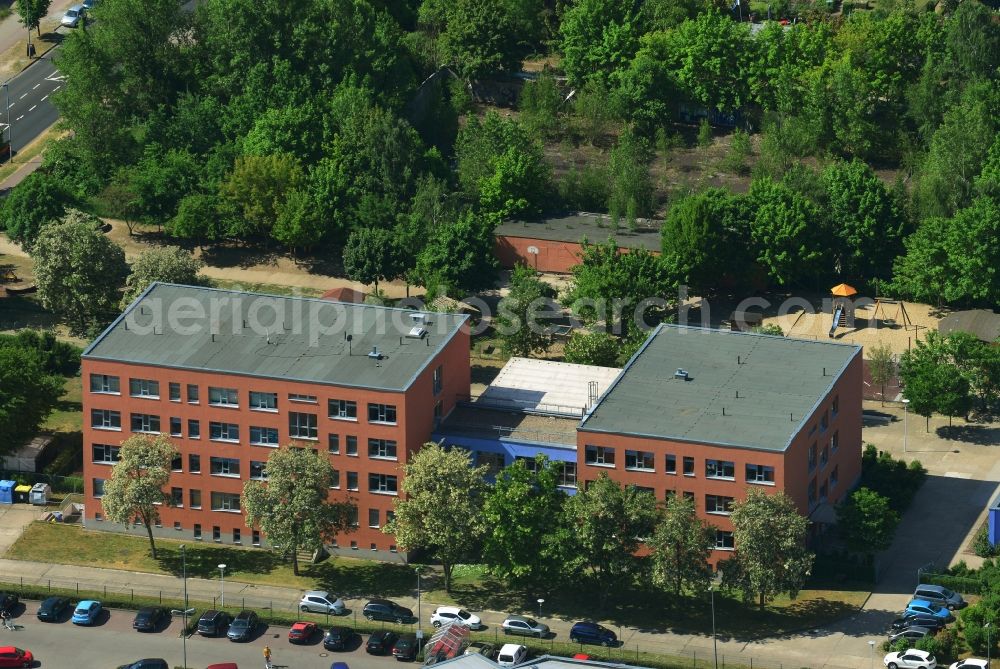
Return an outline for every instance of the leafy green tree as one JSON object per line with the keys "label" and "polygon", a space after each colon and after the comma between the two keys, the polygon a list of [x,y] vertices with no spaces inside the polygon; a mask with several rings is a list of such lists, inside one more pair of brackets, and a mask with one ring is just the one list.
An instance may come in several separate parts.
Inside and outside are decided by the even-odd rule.
{"label": "leafy green tree", "polygon": [[171,497],[164,489],[170,479],[171,464],[178,451],[165,435],[132,435],[122,442],[119,449],[119,459],[112,467],[110,477],[105,480],[101,505],[107,520],[124,525],[141,522],[146,529],[153,559],[157,558],[156,547],[152,531],[153,525],[159,523],[159,506],[171,504]]}
{"label": "leafy green tree", "polygon": [[750,490],[745,501],[734,503],[731,519],[733,526],[735,549],[732,557],[722,564],[724,585],[740,589],[747,603],[756,600],[762,610],[769,599],[786,592],[794,596],[802,587],[811,570],[815,555],[806,548],[809,521],[799,513],[794,503],[782,491],[772,495],[759,490]]}
{"label": "leafy green tree", "polygon": [[334,470],[327,455],[312,449],[288,446],[270,452],[266,466],[266,481],[246,481],[240,500],[247,527],[260,529],[267,537],[270,544],[292,558],[293,574],[299,575],[298,551],[302,549],[315,551],[323,548],[324,544],[341,533],[353,531],[353,520],[357,513],[357,506],[349,499],[333,502],[329,501],[329,491],[334,482]]}
{"label": "leafy green tree", "polygon": [[846,502],[837,506],[838,530],[850,550],[871,555],[889,548],[900,519],[899,514],[891,508],[889,499],[863,486],[852,493]]}
{"label": "leafy green tree", "polygon": [[40,330],[24,329],[12,335],[0,335],[0,348],[7,347],[38,353],[38,359],[43,371],[47,374],[66,376],[74,376],[80,371],[82,349],[72,344],[59,340],[51,330]]}
{"label": "leafy green tree", "polygon": [[805,73],[821,64],[830,50],[833,31],[828,22],[799,22],[789,26],[782,26],[778,21],[764,23],[764,28],[755,34],[752,41],[754,49],[751,57],[744,60],[750,97],[766,111],[786,113],[796,113],[801,105],[802,86]]}
{"label": "leafy green tree", "polygon": [[716,544],[716,530],[698,518],[695,501],[679,495],[668,496],[662,517],[658,522],[650,545],[653,560],[652,573],[653,583],[678,597],[685,591],[697,593],[704,592],[710,584],[713,574],[708,560]]}
{"label": "leafy green tree", "polygon": [[609,593],[626,585],[638,574],[641,565],[635,554],[640,544],[640,537],[652,536],[659,516],[654,495],[632,486],[622,486],[603,473],[595,481],[566,500],[564,512],[578,547],[578,552],[597,592],[599,605],[605,604]]}
{"label": "leafy green tree", "polygon": [[518,102],[521,122],[525,125],[531,135],[551,138],[557,135],[560,129],[560,116],[563,109],[564,97],[555,78],[550,72],[546,71],[537,77],[534,81],[526,82],[522,89]]}
{"label": "leafy green tree", "polygon": [[197,187],[200,165],[198,159],[187,151],[173,149],[162,153],[154,147],[147,147],[146,152],[138,163],[120,169],[113,180],[124,185],[131,197],[131,202],[138,210],[142,219],[151,224],[162,225],[176,214],[180,200]]}
{"label": "leafy green tree", "polygon": [[904,393],[910,401],[910,408],[927,419],[927,426],[929,430],[929,416],[935,411],[949,416],[949,425],[953,416],[966,415],[971,407],[972,401],[970,377],[974,375],[974,361],[970,359],[968,342],[973,338],[965,333],[944,338],[933,332],[929,332],[923,341],[918,341],[915,347],[904,352],[900,360],[900,377],[904,387]]}
{"label": "leafy green tree", "polygon": [[754,211],[750,224],[751,236],[756,259],[768,273],[772,280],[781,285],[804,281],[819,275],[823,244],[818,238],[817,222],[823,219],[823,213],[814,203],[782,183],[778,183],[766,178],[757,178],[752,181],[749,195]]}
{"label": "leafy green tree", "polygon": [[178,247],[170,246],[147,249],[132,263],[130,273],[125,282],[125,288],[120,305],[123,310],[130,304],[155,281],[185,285],[204,285],[204,280],[197,275],[203,263],[188,252]]}
{"label": "leafy green tree", "polygon": [[637,217],[650,215],[653,205],[652,201],[653,187],[648,165],[650,154],[648,145],[638,136],[626,129],[622,134],[616,147],[611,150],[608,168],[610,187],[608,209],[616,227],[620,218],[624,217],[629,228],[635,229]]}
{"label": "leafy green tree", "polygon": [[55,407],[62,392],[62,380],[45,368],[38,351],[25,347],[0,344],[0,454],[6,454],[17,450],[35,434],[41,423]]}
{"label": "leafy green tree", "polygon": [[590,333],[577,330],[572,333],[564,348],[564,360],[569,363],[611,367],[617,366],[620,354],[620,342],[618,337],[602,332],[596,332]]}
{"label": "leafy green tree", "polygon": [[1000,200],[1000,136],[991,145],[979,176],[975,178],[974,185],[975,191],[977,195],[989,197],[995,200]]}
{"label": "leafy green tree", "polygon": [[717,11],[704,11],[695,18],[684,22],[668,36],[669,45],[670,65],[682,95],[691,101],[707,108],[729,112],[739,110],[750,98],[745,67],[745,54],[752,52],[752,45],[747,24],[737,22]]}
{"label": "leafy green tree", "polygon": [[551,190],[551,172],[544,160],[541,144],[530,136],[518,121],[505,118],[491,110],[482,121],[473,116],[460,131],[455,149],[458,166],[458,177],[464,189],[486,212],[500,219],[519,216],[532,217],[541,213]]}
{"label": "leafy green tree", "polygon": [[511,587],[521,588],[530,593],[549,594],[567,577],[562,559],[564,550],[561,512],[568,496],[558,488],[562,463],[550,461],[545,456],[537,456],[530,466],[522,458],[500,471],[493,486],[489,490],[483,503],[482,515],[485,526],[491,529],[483,537],[483,559],[492,574],[502,579]]}
{"label": "leafy green tree", "polygon": [[615,114],[608,102],[610,94],[608,87],[601,79],[592,79],[584,83],[575,96],[572,102],[574,127],[593,145],[597,145],[611,129],[615,119]]}
{"label": "leafy green tree", "polygon": [[294,251],[299,248],[310,249],[320,242],[324,233],[324,225],[315,209],[314,201],[310,193],[305,188],[288,192],[280,209],[271,234],[275,239]]}
{"label": "leafy green tree", "polygon": [[957,70],[960,77],[964,79],[987,79],[995,77],[997,69],[1000,65],[1000,29],[995,22],[994,12],[984,4],[979,2],[959,3],[954,13],[946,24],[945,35],[948,53]]}
{"label": "leafy green tree", "polygon": [[71,198],[60,182],[49,175],[42,169],[30,174],[7,195],[3,202],[0,216],[9,238],[30,253],[34,244],[43,226],[57,220],[64,214]]}
{"label": "leafy green tree", "polygon": [[935,384],[937,392],[936,405],[939,412],[949,417],[949,426],[952,425],[952,419],[957,416],[967,416],[972,404],[971,385],[968,379],[962,374],[956,374],[954,369],[950,369],[946,366],[940,366],[935,371]]}
{"label": "leafy green tree", "polygon": [[168,233],[175,237],[195,240],[201,245],[207,242],[222,239],[225,233],[220,221],[218,196],[210,194],[191,194],[179,201],[177,213],[166,227]]}
{"label": "leafy green tree", "polygon": [[496,327],[504,353],[513,356],[530,356],[534,353],[547,351],[553,340],[549,330],[542,322],[547,314],[551,312],[552,299],[556,293],[549,285],[539,279],[536,271],[523,265],[517,265],[512,272],[510,280],[510,292],[499,303]]}
{"label": "leafy green tree", "polygon": [[473,467],[467,450],[457,448],[448,450],[433,442],[426,444],[411,456],[410,462],[403,466],[404,476],[400,485],[405,496],[395,499],[395,517],[383,529],[384,533],[394,535],[400,546],[408,550],[422,549],[441,562],[444,573],[446,591],[450,591],[453,567],[471,555],[483,532],[482,521],[482,505],[486,495],[485,466]]}
{"label": "leafy green tree", "polygon": [[[614,95],[615,105],[627,119],[633,121],[642,132],[647,133],[666,124],[675,116],[680,96],[675,70],[671,67],[674,47],[669,33],[657,31],[643,35],[640,39],[640,46],[631,62],[618,75],[618,85]],[[606,97],[601,102],[602,110],[608,107]]]}
{"label": "leafy green tree", "polygon": [[443,289],[450,292],[475,291],[491,287],[495,282],[497,263],[494,253],[493,225],[491,220],[468,211],[459,216],[456,221],[439,225],[433,231],[418,258],[414,275],[427,288]]}
{"label": "leafy green tree", "polygon": [[676,285],[660,258],[643,249],[632,249],[623,253],[612,237],[604,244],[584,244],[580,263],[572,268],[573,282],[563,297],[563,303],[573,309],[576,314],[591,322],[603,322],[607,328],[620,336],[627,336],[633,328],[630,318],[637,309],[648,305],[641,315],[644,319],[650,310],[655,318],[673,300],[672,293]]}
{"label": "leafy green tree", "polygon": [[51,4],[51,0],[15,0],[15,8],[19,16],[19,21],[29,30],[36,29],[40,38],[40,20],[46,16]]}
{"label": "leafy green tree", "polygon": [[269,233],[289,193],[302,186],[304,178],[303,170],[296,159],[289,155],[270,155],[266,156],[245,156],[237,159],[232,171],[222,187],[222,194],[237,208],[239,215],[231,232],[234,236],[245,239],[258,235]]}
{"label": "leafy green tree", "polygon": [[896,367],[894,355],[891,348],[887,344],[881,343],[872,347],[868,352],[868,367],[871,378],[873,384],[881,388],[880,394],[882,405],[884,407],[885,395],[885,387],[888,382],[894,378],[896,371]]}
{"label": "leafy green tree", "polygon": [[366,284],[374,284],[375,293],[378,294],[378,280],[391,280],[400,274],[399,254],[391,231],[375,228],[358,228],[350,234],[343,252],[344,269],[350,279]]}
{"label": "leafy green tree", "polygon": [[559,28],[561,39],[562,65],[572,85],[580,85],[591,79],[598,79],[607,86],[613,73],[624,68],[636,53],[642,31],[636,19],[635,4],[621,0],[579,0],[566,8],[562,15]]}
{"label": "leafy green tree", "polygon": [[82,334],[92,333],[110,321],[119,303],[119,290],[123,286],[128,270],[123,250],[94,227],[93,223],[81,222],[50,223],[42,230],[32,250],[32,257],[35,263],[35,280],[42,305],[67,321],[73,333]]}
{"label": "leafy green tree", "polygon": [[455,66],[460,75],[468,81],[502,73],[509,74],[519,72],[523,58],[530,52],[531,45],[523,31],[524,27],[513,12],[514,3],[509,0],[453,0],[448,6],[445,31],[440,36],[440,49],[447,63]]}

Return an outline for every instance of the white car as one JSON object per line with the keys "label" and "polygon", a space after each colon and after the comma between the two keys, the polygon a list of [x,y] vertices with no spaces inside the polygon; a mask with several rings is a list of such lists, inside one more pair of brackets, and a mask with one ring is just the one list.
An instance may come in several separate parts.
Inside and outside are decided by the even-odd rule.
{"label": "white car", "polygon": [[937,665],[935,657],[926,651],[915,649],[910,649],[902,652],[896,652],[887,654],[884,658],[884,664],[889,669],[935,669]]}
{"label": "white car", "polygon": [[481,618],[458,607],[450,606],[440,606],[431,614],[430,621],[433,626],[437,627],[454,622],[457,622],[471,629],[476,630],[484,628]]}
{"label": "white car", "polygon": [[299,606],[299,610],[303,612],[315,612],[325,614],[341,615],[345,612],[346,606],[342,599],[335,597],[324,591],[306,591],[300,600]]}
{"label": "white car", "polygon": [[523,663],[527,658],[527,649],[525,646],[516,644],[505,644],[499,652],[496,661],[501,667],[511,667]]}
{"label": "white car", "polygon": [[986,660],[975,658],[967,658],[967,659],[956,662],[950,665],[949,669],[989,669],[990,663]]}
{"label": "white car", "polygon": [[76,28],[79,24],[85,12],[85,10],[81,4],[75,4],[68,8],[61,19],[61,25],[72,28]]}

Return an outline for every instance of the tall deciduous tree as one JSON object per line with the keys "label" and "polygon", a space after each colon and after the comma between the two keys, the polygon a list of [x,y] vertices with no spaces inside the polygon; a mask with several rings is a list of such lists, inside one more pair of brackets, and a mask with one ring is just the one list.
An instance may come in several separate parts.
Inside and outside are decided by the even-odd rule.
{"label": "tall deciduous tree", "polygon": [[449,64],[454,65],[461,76],[468,80],[504,73],[509,75],[520,71],[521,61],[531,50],[530,37],[513,12],[516,3],[506,0],[453,0],[448,6],[445,30],[439,38],[441,51]]}
{"label": "tall deciduous tree", "polygon": [[819,272],[825,246],[817,234],[824,226],[817,226],[817,221],[822,221],[822,212],[815,204],[783,183],[777,183],[765,178],[758,178],[751,183],[750,197],[755,211],[751,220],[751,235],[758,262],[765,268],[772,280],[781,285],[801,282],[815,277]]}
{"label": "tall deciduous tree", "polygon": [[568,496],[558,488],[561,463],[550,461],[543,456],[537,456],[531,467],[519,459],[501,471],[486,496],[482,512],[483,519],[487,528],[483,542],[483,558],[492,573],[514,587],[524,588],[528,593],[547,594],[553,591],[566,576],[566,565],[563,559],[564,539],[561,510]]}
{"label": "tall deciduous tree", "polygon": [[737,22],[717,11],[708,10],[700,13],[696,18],[684,21],[669,36],[671,61],[674,76],[683,95],[688,99],[707,108],[730,112],[740,109],[750,99],[745,66],[746,54],[752,52],[752,44],[747,24]]}
{"label": "tall deciduous tree", "polygon": [[566,362],[580,364],[610,367],[616,366],[619,362],[621,343],[618,338],[604,332],[589,333],[576,330],[571,335],[564,348],[564,357]]}
{"label": "tall deciduous tree", "polygon": [[868,357],[868,367],[872,382],[881,388],[881,395],[882,406],[884,406],[885,396],[885,385],[894,377],[896,370],[895,359],[891,348],[887,344],[881,343],[869,348]]}
{"label": "tall deciduous tree", "polygon": [[678,597],[686,590],[697,593],[702,592],[709,586],[712,578],[712,570],[708,560],[716,544],[715,528],[698,519],[695,501],[679,495],[668,496],[663,515],[658,522],[650,546],[653,553],[653,566],[652,579],[655,584]]}
{"label": "tall deciduous tree", "polygon": [[104,326],[116,311],[120,300],[119,291],[129,273],[123,250],[88,222],[65,222],[47,225],[39,235],[32,252],[35,263],[35,276],[39,297],[44,306],[66,320],[74,333],[85,334]]}
{"label": "tall deciduous tree", "polygon": [[171,463],[177,452],[168,438],[162,435],[135,435],[122,442],[119,451],[119,459],[112,468],[110,477],[105,480],[101,504],[107,520],[126,525],[141,521],[147,532],[152,556],[156,559],[156,549],[152,528],[159,520],[159,507],[170,503],[170,496],[164,489],[170,479]]}
{"label": "tall deciduous tree", "polygon": [[300,574],[297,553],[301,549],[318,550],[339,533],[352,531],[357,508],[351,500],[329,502],[329,491],[334,482],[334,471],[327,455],[312,449],[287,446],[271,452],[266,465],[266,481],[246,481],[240,500],[247,527],[260,529],[267,537],[270,544],[291,556],[294,575]]}
{"label": "tall deciduous tree", "polygon": [[474,291],[490,287],[495,283],[497,264],[494,249],[493,223],[488,217],[479,216],[467,210],[455,222],[443,223],[435,228],[418,258],[414,274],[428,289],[436,292],[447,291]]}
{"label": "tall deciduous tree", "polygon": [[437,443],[428,443],[413,455],[409,463],[403,466],[404,476],[401,486],[405,496],[395,500],[395,518],[382,528],[385,533],[394,535],[399,544],[407,550],[423,550],[442,563],[445,579],[445,588],[450,591],[453,567],[468,556],[480,540],[482,533],[482,505],[486,490],[485,466],[473,467],[467,451],[458,448],[447,450]]}
{"label": "tall deciduous tree", "polygon": [[863,486],[852,493],[847,501],[837,507],[838,528],[849,549],[861,553],[872,555],[889,547],[900,519],[898,514],[891,508],[889,499]]}
{"label": "tall deciduous tree", "polygon": [[130,273],[125,282],[125,290],[120,303],[123,310],[155,281],[188,285],[201,285],[205,282],[197,275],[203,263],[194,257],[191,253],[180,248],[172,247],[159,247],[146,250],[132,263]]}
{"label": "tall deciduous tree", "polygon": [[45,17],[51,4],[51,0],[16,0],[15,7],[20,21],[28,30],[35,29],[40,37],[40,20]]}
{"label": "tall deciduous tree", "polygon": [[297,160],[288,154],[265,156],[245,156],[237,159],[234,168],[221,188],[223,195],[240,211],[231,231],[235,236],[246,238],[269,233],[285,201],[287,194],[301,186],[304,179],[303,171]]}
{"label": "tall deciduous tree", "polygon": [[7,195],[0,210],[0,218],[9,238],[30,253],[43,226],[57,220],[64,214],[70,198],[61,183],[43,170],[39,170],[30,174]]}
{"label": "tall deciduous tree", "polygon": [[566,501],[565,512],[584,566],[589,573],[602,606],[611,590],[625,586],[638,572],[639,562],[635,554],[642,539],[652,535],[658,519],[655,496],[632,486],[623,486],[602,473],[599,478]]}
{"label": "tall deciduous tree", "polygon": [[11,452],[21,447],[37,430],[40,424],[55,406],[61,393],[62,380],[47,370],[38,352],[22,346],[0,345],[0,454]]}
{"label": "tall deciduous tree", "polygon": [[802,587],[811,570],[814,556],[806,547],[809,521],[799,513],[793,502],[782,492],[772,495],[756,490],[750,490],[745,501],[734,504],[731,520],[734,528],[735,550],[732,557],[722,564],[725,585],[739,589],[748,602],[756,600],[762,609],[769,599],[786,592],[795,595]]}
{"label": "tall deciduous tree", "polygon": [[549,285],[539,279],[536,271],[523,265],[519,265],[513,270],[510,281],[510,292],[499,303],[496,327],[501,341],[501,346],[506,355],[521,356],[529,356],[534,353],[547,351],[552,342],[551,334],[543,321],[551,312],[550,308],[555,292]]}
{"label": "tall deciduous tree", "polygon": [[399,260],[400,255],[391,231],[377,228],[358,228],[351,232],[343,252],[344,269],[350,279],[366,284],[374,284],[375,292],[378,293],[378,280],[391,280],[400,274],[402,269]]}

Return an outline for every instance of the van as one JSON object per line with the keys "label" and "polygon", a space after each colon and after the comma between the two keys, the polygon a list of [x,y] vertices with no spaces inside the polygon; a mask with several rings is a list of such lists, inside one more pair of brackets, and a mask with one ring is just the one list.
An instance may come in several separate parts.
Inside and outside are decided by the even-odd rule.
{"label": "van", "polygon": [[925,584],[919,584],[916,589],[913,596],[914,599],[920,599],[934,603],[953,611],[957,609],[964,608],[967,604],[961,595],[939,585]]}
{"label": "van", "polygon": [[511,667],[523,663],[527,658],[527,649],[524,645],[512,644],[505,644],[501,649],[496,660],[499,665],[503,667]]}

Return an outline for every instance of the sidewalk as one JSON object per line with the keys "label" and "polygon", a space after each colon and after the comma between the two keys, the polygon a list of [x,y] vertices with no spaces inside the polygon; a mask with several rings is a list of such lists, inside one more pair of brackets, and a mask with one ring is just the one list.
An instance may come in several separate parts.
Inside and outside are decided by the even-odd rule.
{"label": "sidewalk", "polygon": [[[16,10],[12,7],[11,15],[0,21],[0,55],[2,59],[0,63],[0,78],[5,80],[15,75],[23,69],[28,62],[26,57],[27,41],[27,30],[20,22],[20,18]],[[47,15],[40,20],[41,33],[54,32],[59,28],[61,18],[65,10],[77,0],[52,0]],[[32,42],[37,48],[36,59],[40,57],[51,48],[50,44],[37,42],[39,33],[35,30],[32,34]]]}
{"label": "sidewalk", "polygon": [[[862,654],[855,656],[845,653],[841,643],[848,634],[830,629],[751,642],[719,639],[718,648],[720,666],[737,664],[782,669],[808,666],[814,669],[867,669],[870,661],[867,639],[849,639],[847,644]],[[83,589],[182,600],[183,586],[181,579],[166,575],[0,559],[2,581],[74,589]],[[628,661],[628,653],[639,651],[657,653],[692,660],[711,660],[713,651],[712,637],[615,628],[622,642],[623,661]],[[297,589],[241,583],[226,579],[225,596],[228,607],[270,608],[276,612],[292,613],[296,610],[301,591]],[[217,602],[220,595],[219,579],[188,578],[187,585],[189,601],[202,605]],[[498,642],[504,638],[498,631],[506,612],[480,611],[480,615],[487,626],[487,631],[496,634]],[[555,632],[555,641],[568,642],[568,634],[573,621],[540,617]],[[428,618],[437,604],[423,598],[418,609],[425,629],[429,630]],[[357,621],[366,599],[348,599],[349,617]],[[397,597],[396,601],[418,613],[415,594],[410,597]]]}

